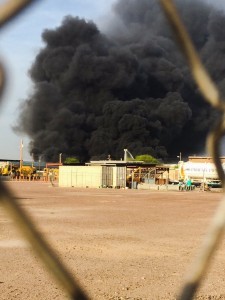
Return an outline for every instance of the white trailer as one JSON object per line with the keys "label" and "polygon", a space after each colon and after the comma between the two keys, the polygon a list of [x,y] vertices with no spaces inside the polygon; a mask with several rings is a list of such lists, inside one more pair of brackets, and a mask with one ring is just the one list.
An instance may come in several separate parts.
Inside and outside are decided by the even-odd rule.
{"label": "white trailer", "polygon": [[[205,163],[185,162],[180,162],[179,165],[179,175],[180,179],[187,180],[188,178],[192,179],[193,182],[203,182],[208,183],[212,181],[217,181],[219,180],[216,168],[214,164],[212,163]],[[223,164],[223,168],[225,171],[225,164]]]}

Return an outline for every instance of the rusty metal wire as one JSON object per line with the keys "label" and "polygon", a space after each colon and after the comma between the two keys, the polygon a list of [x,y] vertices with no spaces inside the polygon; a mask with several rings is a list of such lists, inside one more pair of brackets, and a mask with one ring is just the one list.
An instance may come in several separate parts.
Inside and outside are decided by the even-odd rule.
{"label": "rusty metal wire", "polygon": [[[88,298],[77,282],[63,264],[46,240],[42,236],[39,232],[30,218],[26,213],[19,205],[16,200],[16,198],[3,182],[0,181],[0,202],[14,220],[25,237],[31,245],[34,251],[41,259],[44,263],[47,268],[53,275],[58,282],[64,289],[65,291],[71,299],[85,300],[89,299]],[[12,0],[7,2],[0,6],[0,28],[17,15],[24,10],[24,8],[33,3],[37,1],[33,0]],[[0,94],[3,91],[5,83],[4,69],[0,64]]]}
{"label": "rusty metal wire", "polygon": [[[159,0],[164,11],[175,34],[175,37],[183,53],[187,60],[193,76],[202,94],[207,102],[213,107],[220,111],[221,117],[217,125],[210,133],[207,139],[207,148],[210,155],[212,156],[217,169],[218,175],[222,183],[223,190],[225,193],[225,177],[220,158],[220,141],[225,132],[225,103],[220,98],[219,91],[211,79],[204,67],[179,16],[179,14],[172,0]],[[215,253],[216,248],[220,241],[225,228],[225,196],[223,196],[211,223],[202,246],[187,275],[185,281],[184,286],[178,298],[178,299],[183,300],[193,299],[194,296],[209,266],[212,257]]]}
{"label": "rusty metal wire", "polygon": [[16,16],[27,7],[36,2],[38,1],[36,0],[9,0],[0,5],[0,25],[1,27],[11,20],[13,18]]}

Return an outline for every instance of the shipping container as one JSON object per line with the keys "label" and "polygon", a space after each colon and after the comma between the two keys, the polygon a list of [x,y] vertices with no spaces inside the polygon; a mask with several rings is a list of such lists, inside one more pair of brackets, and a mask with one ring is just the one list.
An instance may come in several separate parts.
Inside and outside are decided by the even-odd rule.
{"label": "shipping container", "polygon": [[89,188],[87,187],[97,188],[101,187],[102,183],[102,167],[100,166],[60,166],[59,169],[59,186],[62,187],[84,187]]}
{"label": "shipping container", "polygon": [[59,187],[85,187],[100,188],[98,187],[107,188],[126,188],[126,167],[108,166],[59,166]]}

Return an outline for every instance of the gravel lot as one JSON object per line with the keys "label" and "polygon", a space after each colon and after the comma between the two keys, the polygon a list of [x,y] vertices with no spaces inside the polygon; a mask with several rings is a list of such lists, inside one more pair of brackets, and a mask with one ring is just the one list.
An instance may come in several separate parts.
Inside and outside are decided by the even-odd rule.
{"label": "gravel lot", "polygon": [[[192,191],[188,192],[171,192],[143,190],[84,189],[51,187],[49,183],[37,182],[7,182],[6,184],[14,191],[19,202],[29,213],[44,236],[48,238],[62,260],[69,268],[92,299],[174,299],[182,284],[185,272],[188,268],[199,248],[212,216],[221,197],[221,193]],[[0,299],[68,299],[61,287],[57,285],[21,235],[15,224],[9,217],[5,211],[0,206]],[[225,299],[225,242],[223,241],[218,250],[208,273],[195,299]]]}

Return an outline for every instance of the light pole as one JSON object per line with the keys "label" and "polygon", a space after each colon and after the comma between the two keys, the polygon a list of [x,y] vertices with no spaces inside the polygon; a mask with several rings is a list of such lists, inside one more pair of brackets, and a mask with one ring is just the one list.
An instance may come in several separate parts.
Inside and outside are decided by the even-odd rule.
{"label": "light pole", "polygon": [[34,154],[33,153],[31,154],[32,158],[32,169],[34,166]]}
{"label": "light pole", "polygon": [[181,151],[179,155],[179,156],[176,157],[180,159],[178,160],[181,161],[182,157]]}
{"label": "light pole", "polygon": [[60,153],[59,156],[59,162],[61,165],[62,161],[62,153]]}

